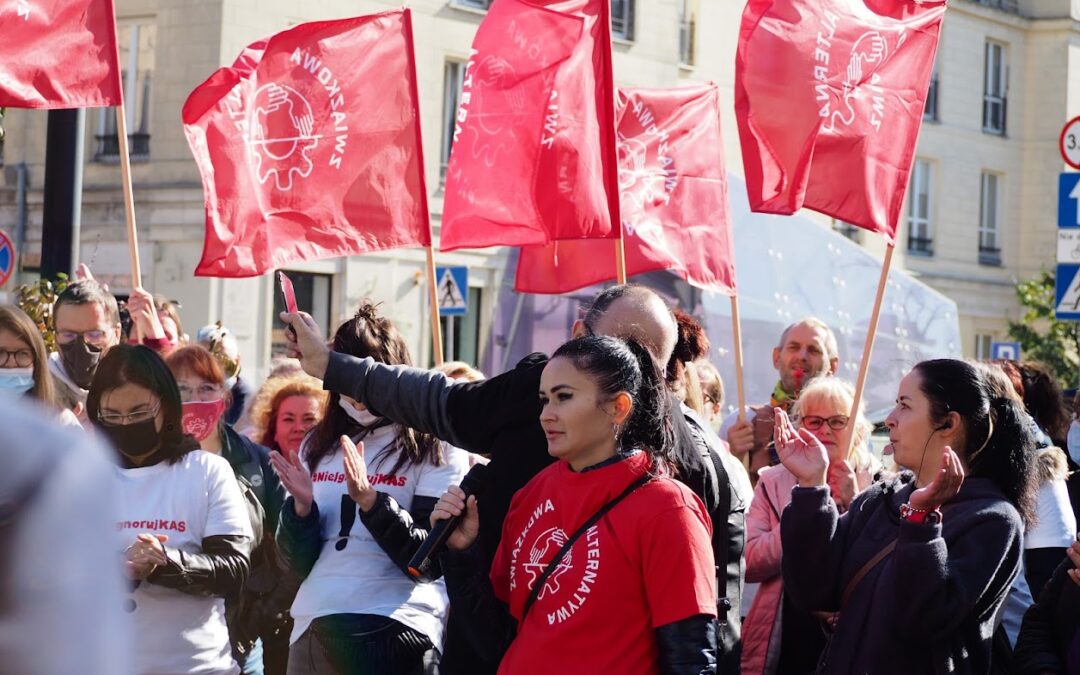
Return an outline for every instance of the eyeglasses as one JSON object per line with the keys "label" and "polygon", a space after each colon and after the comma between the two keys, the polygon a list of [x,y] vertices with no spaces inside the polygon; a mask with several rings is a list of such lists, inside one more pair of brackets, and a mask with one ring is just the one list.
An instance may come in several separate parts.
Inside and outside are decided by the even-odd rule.
{"label": "eyeglasses", "polygon": [[844,429],[848,425],[849,417],[845,415],[838,415],[826,418],[819,416],[803,416],[799,418],[801,426],[812,431],[818,431],[826,422],[832,430],[838,431]]}
{"label": "eyeglasses", "polygon": [[154,418],[160,410],[160,403],[152,408],[148,408],[134,411],[129,413],[99,413],[98,418],[105,426],[120,426],[145,422]]}
{"label": "eyeglasses", "polygon": [[201,401],[211,401],[221,397],[222,388],[219,384],[205,382],[195,387],[184,384],[177,385],[179,390],[182,402]]}
{"label": "eyeglasses", "polygon": [[34,356],[32,351],[27,349],[14,350],[14,351],[0,349],[0,368],[18,367],[23,368],[29,367],[33,365]]}
{"label": "eyeglasses", "polygon": [[71,343],[81,336],[86,343],[98,346],[104,345],[107,340],[107,336],[106,332],[98,330],[91,330],[82,332],[68,331],[57,331],[56,338],[58,343],[64,345]]}

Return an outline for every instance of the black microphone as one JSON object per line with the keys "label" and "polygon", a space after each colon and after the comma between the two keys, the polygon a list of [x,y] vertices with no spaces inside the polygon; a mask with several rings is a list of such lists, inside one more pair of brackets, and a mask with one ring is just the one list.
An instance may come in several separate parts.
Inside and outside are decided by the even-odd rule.
{"label": "black microphone", "polygon": [[[433,561],[444,548],[449,537],[459,525],[462,516],[453,516],[448,519],[438,521],[431,530],[428,536],[410,560],[408,566],[408,571],[413,577],[418,579],[427,575]],[[487,466],[483,464],[476,464],[469,471],[463,479],[459,487],[465,493],[467,501],[468,496],[482,494],[487,485]]]}

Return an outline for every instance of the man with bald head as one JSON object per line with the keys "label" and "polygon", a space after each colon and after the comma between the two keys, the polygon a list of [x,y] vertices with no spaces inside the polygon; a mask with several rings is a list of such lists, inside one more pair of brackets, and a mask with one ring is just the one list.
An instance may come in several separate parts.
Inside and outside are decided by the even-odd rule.
{"label": "man with bald head", "polygon": [[[366,404],[372,412],[389,420],[428,433],[469,452],[490,453],[488,488],[479,502],[480,529],[476,552],[480,564],[489,567],[501,537],[501,529],[513,494],[554,459],[547,452],[547,441],[540,424],[540,377],[549,357],[540,353],[531,354],[506,373],[477,383],[455,383],[438,372],[402,366],[389,366],[330,351],[312,319],[304,313],[280,317],[296,329],[295,341],[290,336],[289,355],[299,357],[306,372],[324,381],[324,387]],[[593,334],[637,339],[651,352],[662,370],[670,357],[677,339],[676,323],[664,301],[645,287],[619,285],[604,290],[572,328],[573,338]],[[715,470],[699,452],[686,421],[676,404],[673,419],[676,440],[675,457],[680,479],[702,498],[710,512],[718,505],[720,491]],[[498,663],[486,663],[472,649],[467,638],[484,640],[484,636],[467,636],[467,610],[451,613],[440,673],[494,674]],[[292,512],[286,504],[283,517]]]}
{"label": "man with bald head", "polygon": [[773,408],[778,407],[788,411],[805,384],[814,377],[835,375],[839,364],[838,345],[833,331],[820,319],[808,317],[790,325],[783,331],[777,346],[772,349],[772,362],[779,375],[768,404],[748,407],[745,421],[739,423],[737,411],[726,418],[720,430],[720,436],[727,439],[733,456],[747,461],[752,481],[756,483],[758,470],[778,462],[771,454],[769,447],[773,436]]}

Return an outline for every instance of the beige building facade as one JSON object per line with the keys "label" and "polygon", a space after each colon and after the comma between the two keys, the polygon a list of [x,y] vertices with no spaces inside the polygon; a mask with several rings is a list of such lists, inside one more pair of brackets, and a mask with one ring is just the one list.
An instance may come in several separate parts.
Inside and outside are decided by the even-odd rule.
{"label": "beige building facade", "polygon": [[[947,14],[938,60],[934,108],[922,129],[910,208],[898,235],[896,263],[959,303],[965,355],[981,356],[988,339],[1004,338],[1006,320],[1019,312],[1011,284],[1053,263],[1057,175],[1063,168],[1056,149],[1058,131],[1069,116],[1080,110],[1080,31],[1069,0],[996,0],[987,3],[953,0]],[[183,133],[179,112],[188,94],[217,68],[231,63],[247,44],[297,23],[400,8],[399,0],[325,0],[317,3],[271,0],[116,0],[131,144],[144,286],[180,301],[187,332],[220,319],[239,335],[245,362],[265,366],[281,340],[271,277],[223,280],[192,277],[202,249],[204,220],[202,186]],[[683,82],[714,81],[720,85],[726,160],[730,171],[742,174],[733,107],[734,56],[742,3],[735,0],[612,0],[616,82],[622,86],[673,86]],[[302,302],[328,329],[343,319],[363,296],[379,300],[403,328],[420,363],[431,359],[421,251],[395,251],[291,266]],[[490,0],[406,0],[413,13],[429,203],[436,232],[442,207],[441,178],[448,152],[449,129],[471,40]],[[80,256],[121,293],[130,288],[114,121],[111,109],[86,111],[85,167]],[[23,281],[33,279],[40,254],[46,113],[16,110],[5,116],[4,172],[0,187],[0,228],[12,235],[22,222]],[[499,289],[513,281],[504,275],[505,249],[437,254],[438,265],[468,265],[470,314],[455,323],[455,355],[476,363],[483,354]],[[881,244],[863,232],[860,243],[880,253]],[[20,195],[20,172],[27,179]]]}

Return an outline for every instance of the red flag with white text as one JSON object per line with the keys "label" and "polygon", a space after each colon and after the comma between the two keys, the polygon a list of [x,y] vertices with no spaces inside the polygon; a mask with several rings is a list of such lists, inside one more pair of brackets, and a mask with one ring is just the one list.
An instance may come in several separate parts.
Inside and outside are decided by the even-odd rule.
{"label": "red flag with white text", "polygon": [[118,64],[115,11],[112,0],[8,0],[0,3],[0,107],[55,109],[112,106],[120,106],[122,89]]}
{"label": "red flag with white text", "polygon": [[232,66],[220,69],[191,93],[182,111],[186,135],[202,176],[206,202],[206,239],[196,275],[230,277],[254,276],[294,262],[350,255],[393,248],[430,245],[430,232],[423,170],[410,9],[354,18],[297,25],[247,47]]}
{"label": "red flag with white text", "polygon": [[945,5],[945,0],[749,0],[743,13],[736,59],[735,103],[751,210],[789,215],[803,206],[882,234],[892,241],[899,221],[932,72]]}
{"label": "red flag with white text", "polygon": [[[719,94],[715,84],[666,89],[619,89],[618,114],[620,210],[623,224],[627,275],[667,269],[700,288],[734,294],[735,278],[719,112]],[[514,290],[532,293],[563,293],[616,278],[616,240],[557,241],[545,246],[521,247]]]}
{"label": "red flag with white text", "polygon": [[492,5],[477,32],[468,64],[447,173],[440,245],[444,251],[470,247],[537,244],[559,239],[615,237],[618,210],[614,99],[611,71],[610,7],[607,0],[499,0]]}

